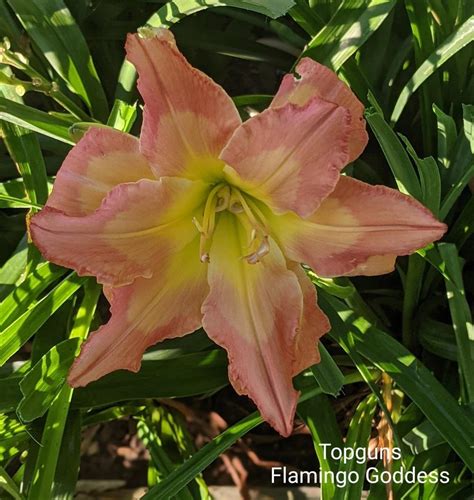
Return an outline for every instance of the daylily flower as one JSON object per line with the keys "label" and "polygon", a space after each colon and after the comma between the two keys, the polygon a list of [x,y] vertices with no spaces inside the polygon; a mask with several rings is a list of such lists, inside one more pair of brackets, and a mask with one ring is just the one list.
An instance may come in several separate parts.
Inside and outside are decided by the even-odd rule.
{"label": "daylily flower", "polygon": [[159,30],[152,36],[129,35],[126,46],[128,58],[139,71],[138,86],[145,104],[140,138],[107,128],[91,128],[70,152],[57,175],[53,191],[45,208],[31,219],[30,229],[33,240],[47,260],[75,269],[79,274],[97,276],[111,305],[111,320],[88,338],[69,373],[69,384],[80,387],[117,369],[138,370],[144,350],[159,341],[188,334],[203,326],[209,336],[228,352],[230,381],[237,392],[251,397],[266,420],[282,435],[290,435],[298,396],[291,378],[319,360],[318,339],[329,330],[329,322],[317,305],[315,290],[299,263],[306,263],[320,276],[374,275],[392,271],[396,255],[406,255],[442,236],[446,227],[415,199],[383,186],[372,186],[340,174],[341,170],[360,155],[367,142],[362,104],[332,71],[309,59],[302,59],[296,69],[298,76],[286,75],[269,109],[242,123],[234,104],[222,88],[186,61],[168,30]]}

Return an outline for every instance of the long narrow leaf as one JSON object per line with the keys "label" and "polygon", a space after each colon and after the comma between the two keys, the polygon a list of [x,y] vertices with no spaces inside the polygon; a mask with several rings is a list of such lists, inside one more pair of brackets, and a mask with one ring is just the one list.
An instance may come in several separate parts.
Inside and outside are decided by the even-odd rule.
{"label": "long narrow leaf", "polygon": [[93,63],[87,44],[80,30],[65,3],[61,0],[8,0],[10,5],[30,36],[44,54],[46,58],[54,69],[70,88],[82,98],[97,119],[107,120],[108,108],[106,97]]}
{"label": "long narrow leaf", "polygon": [[449,59],[474,40],[474,15],[466,21],[449,37],[421,64],[402,90],[394,107],[391,118],[391,123],[396,123],[400,117],[410,97],[423,83]]}
{"label": "long narrow leaf", "polygon": [[54,312],[80,288],[84,282],[84,278],[78,278],[74,274],[64,280],[43,298],[24,313],[15,321],[0,333],[0,366],[2,366],[12,355],[16,353],[21,346],[28,341],[45,322],[50,316]]}
{"label": "long narrow leaf", "polygon": [[338,9],[332,18],[310,42],[302,55],[313,58],[337,70],[358,50],[381,25],[396,4],[396,0],[343,0],[339,5]]}
{"label": "long narrow leaf", "polygon": [[470,445],[474,440],[474,430],[469,418],[449,392],[436,379],[411,353],[392,337],[374,327],[363,318],[356,315],[339,300],[326,295],[321,301],[333,327],[331,334],[337,340],[343,339],[352,334],[355,344],[355,349],[380,369],[388,373],[395,381],[419,407],[434,426],[471,469],[474,470],[474,458]]}
{"label": "long narrow leaf", "polygon": [[449,280],[445,280],[449,306],[457,344],[458,361],[466,396],[466,403],[474,402],[474,327],[471,312],[467,301],[465,295],[459,256],[455,246],[452,244],[444,243],[438,245],[441,256],[443,258],[447,273],[452,278]]}
{"label": "long narrow leaf", "polygon": [[73,145],[74,143],[68,131],[70,123],[57,117],[31,107],[17,103],[6,98],[0,97],[0,119],[23,127],[27,129],[47,136],[65,143]]}

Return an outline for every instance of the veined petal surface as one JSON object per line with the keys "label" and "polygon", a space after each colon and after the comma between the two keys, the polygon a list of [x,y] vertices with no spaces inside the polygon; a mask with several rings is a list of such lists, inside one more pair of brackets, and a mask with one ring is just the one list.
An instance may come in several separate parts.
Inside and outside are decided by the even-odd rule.
{"label": "veined petal surface", "polygon": [[241,257],[248,244],[246,231],[236,217],[224,212],[219,218],[211,247],[208,279],[210,292],[203,305],[203,326],[212,339],[227,350],[229,359],[229,378],[238,394],[248,395],[254,401],[264,418],[282,435],[287,436],[291,433],[298,393],[293,387],[292,380],[295,364],[295,344],[301,319],[303,304],[302,292],[295,274],[287,269],[284,257],[274,242],[270,242],[270,253],[254,266]]}
{"label": "veined petal surface", "polygon": [[[271,224],[276,236],[288,258],[310,265],[318,275],[328,277],[352,274],[357,271],[361,274],[374,274],[377,269],[384,273],[392,269],[393,255],[407,255],[431,242],[440,238],[446,230],[446,225],[436,220],[429,210],[412,198],[393,189],[383,186],[373,186],[342,175],[336,189],[324,201],[320,207],[310,218],[303,220],[292,214],[272,217]],[[363,269],[364,263],[368,269]]]}
{"label": "veined petal surface", "polygon": [[351,133],[349,143],[349,157],[348,162],[352,162],[361,154],[368,142],[368,135],[366,131],[366,124],[363,118],[364,107],[349,87],[330,69],[309,58],[302,58],[295,69],[297,77],[290,74],[285,75],[279,89],[271,103],[271,107],[279,107],[289,102],[302,106],[316,96],[345,108],[351,113]]}
{"label": "veined petal surface", "polygon": [[69,152],[60,169],[55,180],[53,190],[47,202],[47,206],[54,208],[72,216],[82,216],[91,213],[99,207],[106,194],[118,184],[137,181],[143,179],[155,179],[154,175],[150,168],[146,159],[139,151],[139,143],[138,139],[128,134],[109,128],[91,127],[76,145]]}
{"label": "veined petal surface", "polygon": [[296,375],[307,368],[315,364],[320,362],[320,357],[319,350],[317,346],[320,338],[330,330],[330,325],[329,320],[317,304],[317,296],[316,289],[299,264],[295,262],[288,262],[288,268],[296,275],[303,294],[303,305],[302,318],[300,328],[296,337],[295,348],[295,359],[293,371],[293,375]]}
{"label": "veined petal surface", "polygon": [[196,236],[196,229],[192,222],[192,217],[205,201],[208,186],[202,182],[176,178],[163,178],[159,180],[142,180],[135,183],[122,184],[113,189],[94,213],[83,217],[72,217],[52,208],[46,208],[31,218],[30,231],[33,241],[47,259],[58,264],[75,269],[81,275],[95,275],[100,283],[116,286],[128,284],[138,277],[150,278],[157,263],[164,261],[172,254],[180,250]]}
{"label": "veined petal surface", "polygon": [[190,65],[177,48],[172,33],[164,29],[156,31],[156,36],[149,38],[142,38],[137,35],[128,35],[126,46],[128,59],[135,65],[139,74],[138,87],[145,103],[143,122],[140,140],[142,151],[150,162],[157,176],[180,176],[193,179],[199,178],[212,180],[221,176],[223,164],[218,158],[220,152],[241,121],[233,102],[223,89],[207,76]]}
{"label": "veined petal surface", "polygon": [[225,173],[230,182],[268,205],[275,211],[281,213],[293,211],[302,216],[307,216],[314,212],[321,202],[335,187],[341,170],[348,162],[348,141],[350,129],[350,115],[346,109],[316,97],[304,106],[299,106],[290,103],[278,108],[270,108],[250,119],[238,128],[221,154],[221,158],[226,162]]}
{"label": "veined petal surface", "polygon": [[82,347],[81,353],[72,366],[68,380],[73,387],[83,386],[115,370],[124,369],[135,372],[139,370],[143,353],[149,347],[159,341],[191,333],[201,326],[201,305],[208,291],[206,276],[206,267],[199,260],[199,247],[197,238],[184,248],[161,261],[150,279],[138,278],[128,286],[116,288],[106,288],[105,292],[111,304],[111,318],[108,323],[92,334]]}

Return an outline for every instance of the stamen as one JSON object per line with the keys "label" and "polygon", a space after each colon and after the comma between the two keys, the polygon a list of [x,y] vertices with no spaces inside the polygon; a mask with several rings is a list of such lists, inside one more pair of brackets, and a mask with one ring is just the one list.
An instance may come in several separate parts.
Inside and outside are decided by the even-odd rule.
{"label": "stamen", "polygon": [[245,210],[240,202],[234,202],[230,207],[230,209],[229,209],[232,213],[237,214],[241,213]]}
{"label": "stamen", "polygon": [[212,236],[214,232],[216,224],[216,214],[226,209],[237,216],[245,228],[249,229],[249,254],[241,257],[251,264],[256,264],[269,253],[270,249],[267,224],[263,213],[254,201],[244,196],[239,189],[234,188],[222,183],[214,186],[209,193],[204,208],[202,222],[194,217],[193,222],[200,234],[200,259],[202,263],[210,263],[210,251]]}
{"label": "stamen", "polygon": [[196,217],[193,217],[192,220],[193,223],[196,227],[199,233],[203,233],[203,228],[201,224],[199,222]]}
{"label": "stamen", "polygon": [[270,247],[268,239],[268,236],[264,236],[257,250],[257,251],[243,257],[247,260],[248,264],[255,264],[259,262],[266,255],[270,252]]}
{"label": "stamen", "polygon": [[218,194],[217,202],[216,207],[216,212],[219,212],[224,210],[228,208],[231,195],[231,191],[230,187],[226,185],[222,187]]}

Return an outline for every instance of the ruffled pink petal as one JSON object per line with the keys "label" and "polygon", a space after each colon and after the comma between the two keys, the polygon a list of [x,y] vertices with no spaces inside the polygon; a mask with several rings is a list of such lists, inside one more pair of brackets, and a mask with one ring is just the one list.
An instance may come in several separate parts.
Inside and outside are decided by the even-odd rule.
{"label": "ruffled pink petal", "polygon": [[289,269],[294,272],[299,282],[303,295],[303,311],[300,329],[296,337],[295,348],[296,355],[293,370],[293,375],[296,375],[307,368],[320,362],[320,356],[318,347],[319,339],[329,331],[331,327],[327,317],[319,307],[317,303],[317,298],[316,289],[304,272],[299,264],[294,262],[288,262]]}
{"label": "ruffled pink petal", "polygon": [[148,347],[162,340],[185,335],[194,331],[201,326],[201,305],[208,291],[206,276],[206,266],[199,261],[199,243],[195,241],[170,257],[154,270],[152,279],[139,278],[130,285],[118,288],[107,289],[107,296],[111,304],[111,318],[108,323],[92,334],[83,346],[80,354],[72,366],[68,380],[71,386],[76,387],[83,386],[115,370],[124,369],[135,372],[139,370],[143,353]]}
{"label": "ruffled pink petal", "polygon": [[176,47],[174,38],[170,30],[160,29],[153,38],[142,38],[137,35],[129,35],[126,43],[127,57],[135,66],[139,74],[138,87],[145,103],[143,123],[140,140],[142,151],[149,160],[157,176],[181,176],[189,178],[204,178],[213,179],[222,175],[223,162],[218,160],[219,153],[241,121],[233,102],[223,89],[204,74],[190,65]]}
{"label": "ruffled pink petal", "polygon": [[393,256],[409,254],[442,237],[446,230],[446,225],[435,219],[429,210],[412,198],[397,191],[383,186],[372,186],[348,177],[342,176],[336,188],[315,213],[307,220],[299,219],[296,215],[274,216],[271,222],[274,231],[288,258],[308,264],[321,276],[338,276],[350,274],[375,274],[376,271],[387,272],[393,268]]}
{"label": "ruffled pink petal", "polygon": [[30,231],[33,241],[46,259],[63,266],[73,268],[81,275],[93,275],[102,283],[117,286],[128,284],[138,277],[150,278],[157,263],[164,261],[173,253],[180,250],[196,236],[196,229],[192,222],[192,217],[205,200],[208,187],[200,182],[176,178],[163,178],[158,181],[144,180],[133,183],[119,185],[109,193],[97,211],[83,217],[71,217],[53,208],[47,207],[31,218]]}
{"label": "ruffled pink petal", "polygon": [[302,58],[295,70],[297,78],[290,74],[285,75],[278,91],[271,104],[272,107],[279,107],[289,102],[302,106],[316,96],[348,109],[351,115],[351,132],[349,144],[349,162],[353,161],[361,154],[368,142],[368,135],[366,131],[366,124],[363,118],[364,106],[346,84],[338,78],[336,74],[328,68],[309,58]]}
{"label": "ruffled pink petal", "polygon": [[138,139],[128,134],[109,128],[92,127],[71,150],[64,161],[57,175],[52,192],[46,206],[54,208],[72,216],[81,216],[91,213],[99,207],[106,194],[118,184],[137,181],[141,179],[153,179],[154,177],[146,159],[139,151],[139,143]]}
{"label": "ruffled pink petal", "polygon": [[225,169],[228,181],[269,205],[276,212],[280,213],[292,210],[302,216],[307,216],[314,212],[321,202],[334,188],[339,177],[340,170],[348,163],[348,140],[350,129],[350,116],[348,111],[343,108],[316,97],[304,106],[299,106],[290,103],[278,108],[270,108],[250,119],[238,128],[220,156],[228,165]]}
{"label": "ruffled pink petal", "polygon": [[292,380],[295,364],[295,343],[301,318],[303,302],[301,289],[295,275],[287,269],[284,258],[276,245],[270,241],[271,251],[258,263],[253,265],[241,258],[247,249],[247,235],[238,221],[224,212],[219,219],[211,247],[208,279],[211,290],[203,305],[203,326],[210,337],[227,350],[229,359],[229,378],[237,393],[247,395],[255,402],[263,417],[282,435],[287,436],[291,433],[298,393],[293,387]]}

